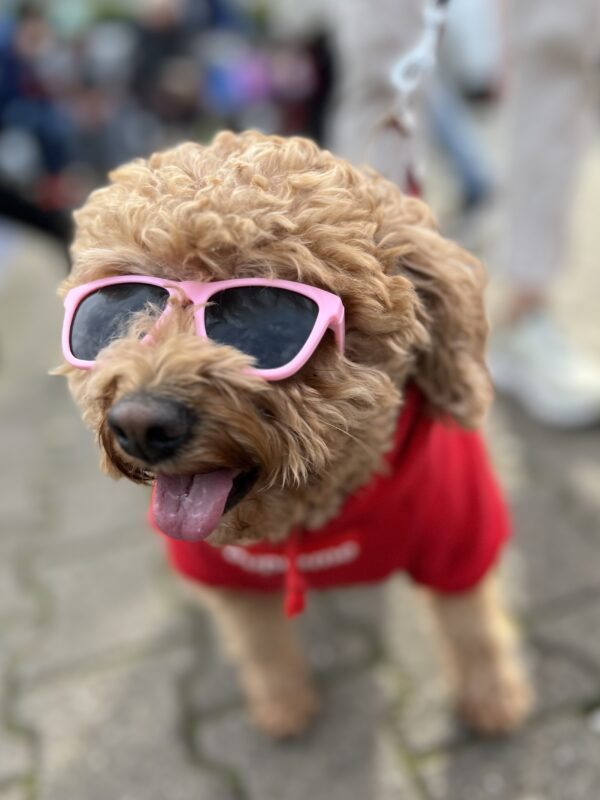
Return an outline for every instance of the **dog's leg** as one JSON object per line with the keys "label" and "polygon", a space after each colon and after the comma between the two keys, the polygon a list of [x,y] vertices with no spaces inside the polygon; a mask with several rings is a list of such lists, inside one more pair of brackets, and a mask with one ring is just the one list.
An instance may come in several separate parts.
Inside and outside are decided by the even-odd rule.
{"label": "dog's leg", "polygon": [[494,576],[487,576],[474,590],[458,595],[431,594],[432,606],[440,628],[455,682],[459,711],[468,723],[479,732],[491,735],[507,733],[519,727],[531,710],[533,693],[518,654],[518,642],[516,634],[506,614],[497,582]]}
{"label": "dog's leg", "polygon": [[284,738],[301,734],[309,725],[318,710],[318,699],[310,679],[308,667],[292,627],[283,615],[281,594],[248,592],[203,587],[197,594],[212,613],[224,645],[237,667],[253,721],[262,730],[273,737]]}

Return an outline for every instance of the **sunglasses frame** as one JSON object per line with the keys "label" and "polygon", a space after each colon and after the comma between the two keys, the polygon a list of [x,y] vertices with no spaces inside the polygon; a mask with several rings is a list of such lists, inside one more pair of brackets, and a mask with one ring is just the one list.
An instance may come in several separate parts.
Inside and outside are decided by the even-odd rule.
{"label": "sunglasses frame", "polygon": [[[96,362],[76,358],[72,352],[70,343],[73,320],[80,304],[89,295],[102,288],[129,283],[151,285],[163,288],[169,293],[169,299],[163,311],[156,321],[157,326],[168,314],[172,307],[169,300],[181,292],[197,307],[194,311],[196,334],[211,341],[206,332],[204,316],[206,305],[212,296],[226,289],[255,286],[284,289],[307,297],[315,302],[318,308],[318,313],[312,330],[304,345],[292,360],[280,367],[268,369],[249,368],[248,372],[270,381],[282,380],[296,373],[310,358],[328,329],[332,329],[340,352],[344,353],[344,307],[340,297],[327,291],[303,283],[276,279],[244,278],[204,283],[196,281],[177,281],[142,275],[122,275],[97,280],[74,287],[66,295],[64,301],[65,312],[62,331],[62,349],[65,360],[74,367],[87,370],[93,368]],[[144,340],[150,339],[150,333]]]}

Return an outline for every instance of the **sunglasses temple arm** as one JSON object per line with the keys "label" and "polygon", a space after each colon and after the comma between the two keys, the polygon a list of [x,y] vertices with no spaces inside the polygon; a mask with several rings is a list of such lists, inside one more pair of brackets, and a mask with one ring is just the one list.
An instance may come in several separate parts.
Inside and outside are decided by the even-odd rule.
{"label": "sunglasses temple arm", "polygon": [[345,326],[344,322],[345,318],[345,311],[343,305],[336,319],[333,320],[332,326],[337,344],[342,355],[344,354],[345,346]]}

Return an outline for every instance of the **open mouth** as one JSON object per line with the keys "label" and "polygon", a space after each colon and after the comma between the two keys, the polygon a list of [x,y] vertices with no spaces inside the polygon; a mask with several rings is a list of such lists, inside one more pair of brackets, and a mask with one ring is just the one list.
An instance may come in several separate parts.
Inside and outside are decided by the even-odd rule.
{"label": "open mouth", "polygon": [[193,475],[175,475],[157,474],[152,503],[152,510],[155,523],[161,531],[172,538],[190,541],[201,541],[208,537],[217,526],[222,516],[229,511],[247,495],[254,485],[258,477],[258,469],[254,468],[243,473],[232,469],[224,469]]}

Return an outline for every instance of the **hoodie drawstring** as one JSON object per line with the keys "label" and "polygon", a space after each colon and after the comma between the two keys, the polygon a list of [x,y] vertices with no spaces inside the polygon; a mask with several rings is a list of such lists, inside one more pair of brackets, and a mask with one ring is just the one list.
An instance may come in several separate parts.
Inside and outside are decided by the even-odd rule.
{"label": "hoodie drawstring", "polygon": [[302,613],[305,607],[305,594],[307,587],[306,579],[299,568],[298,560],[300,545],[300,532],[293,532],[289,538],[287,544],[287,570],[285,576],[285,592],[284,609],[286,617],[291,618]]}

